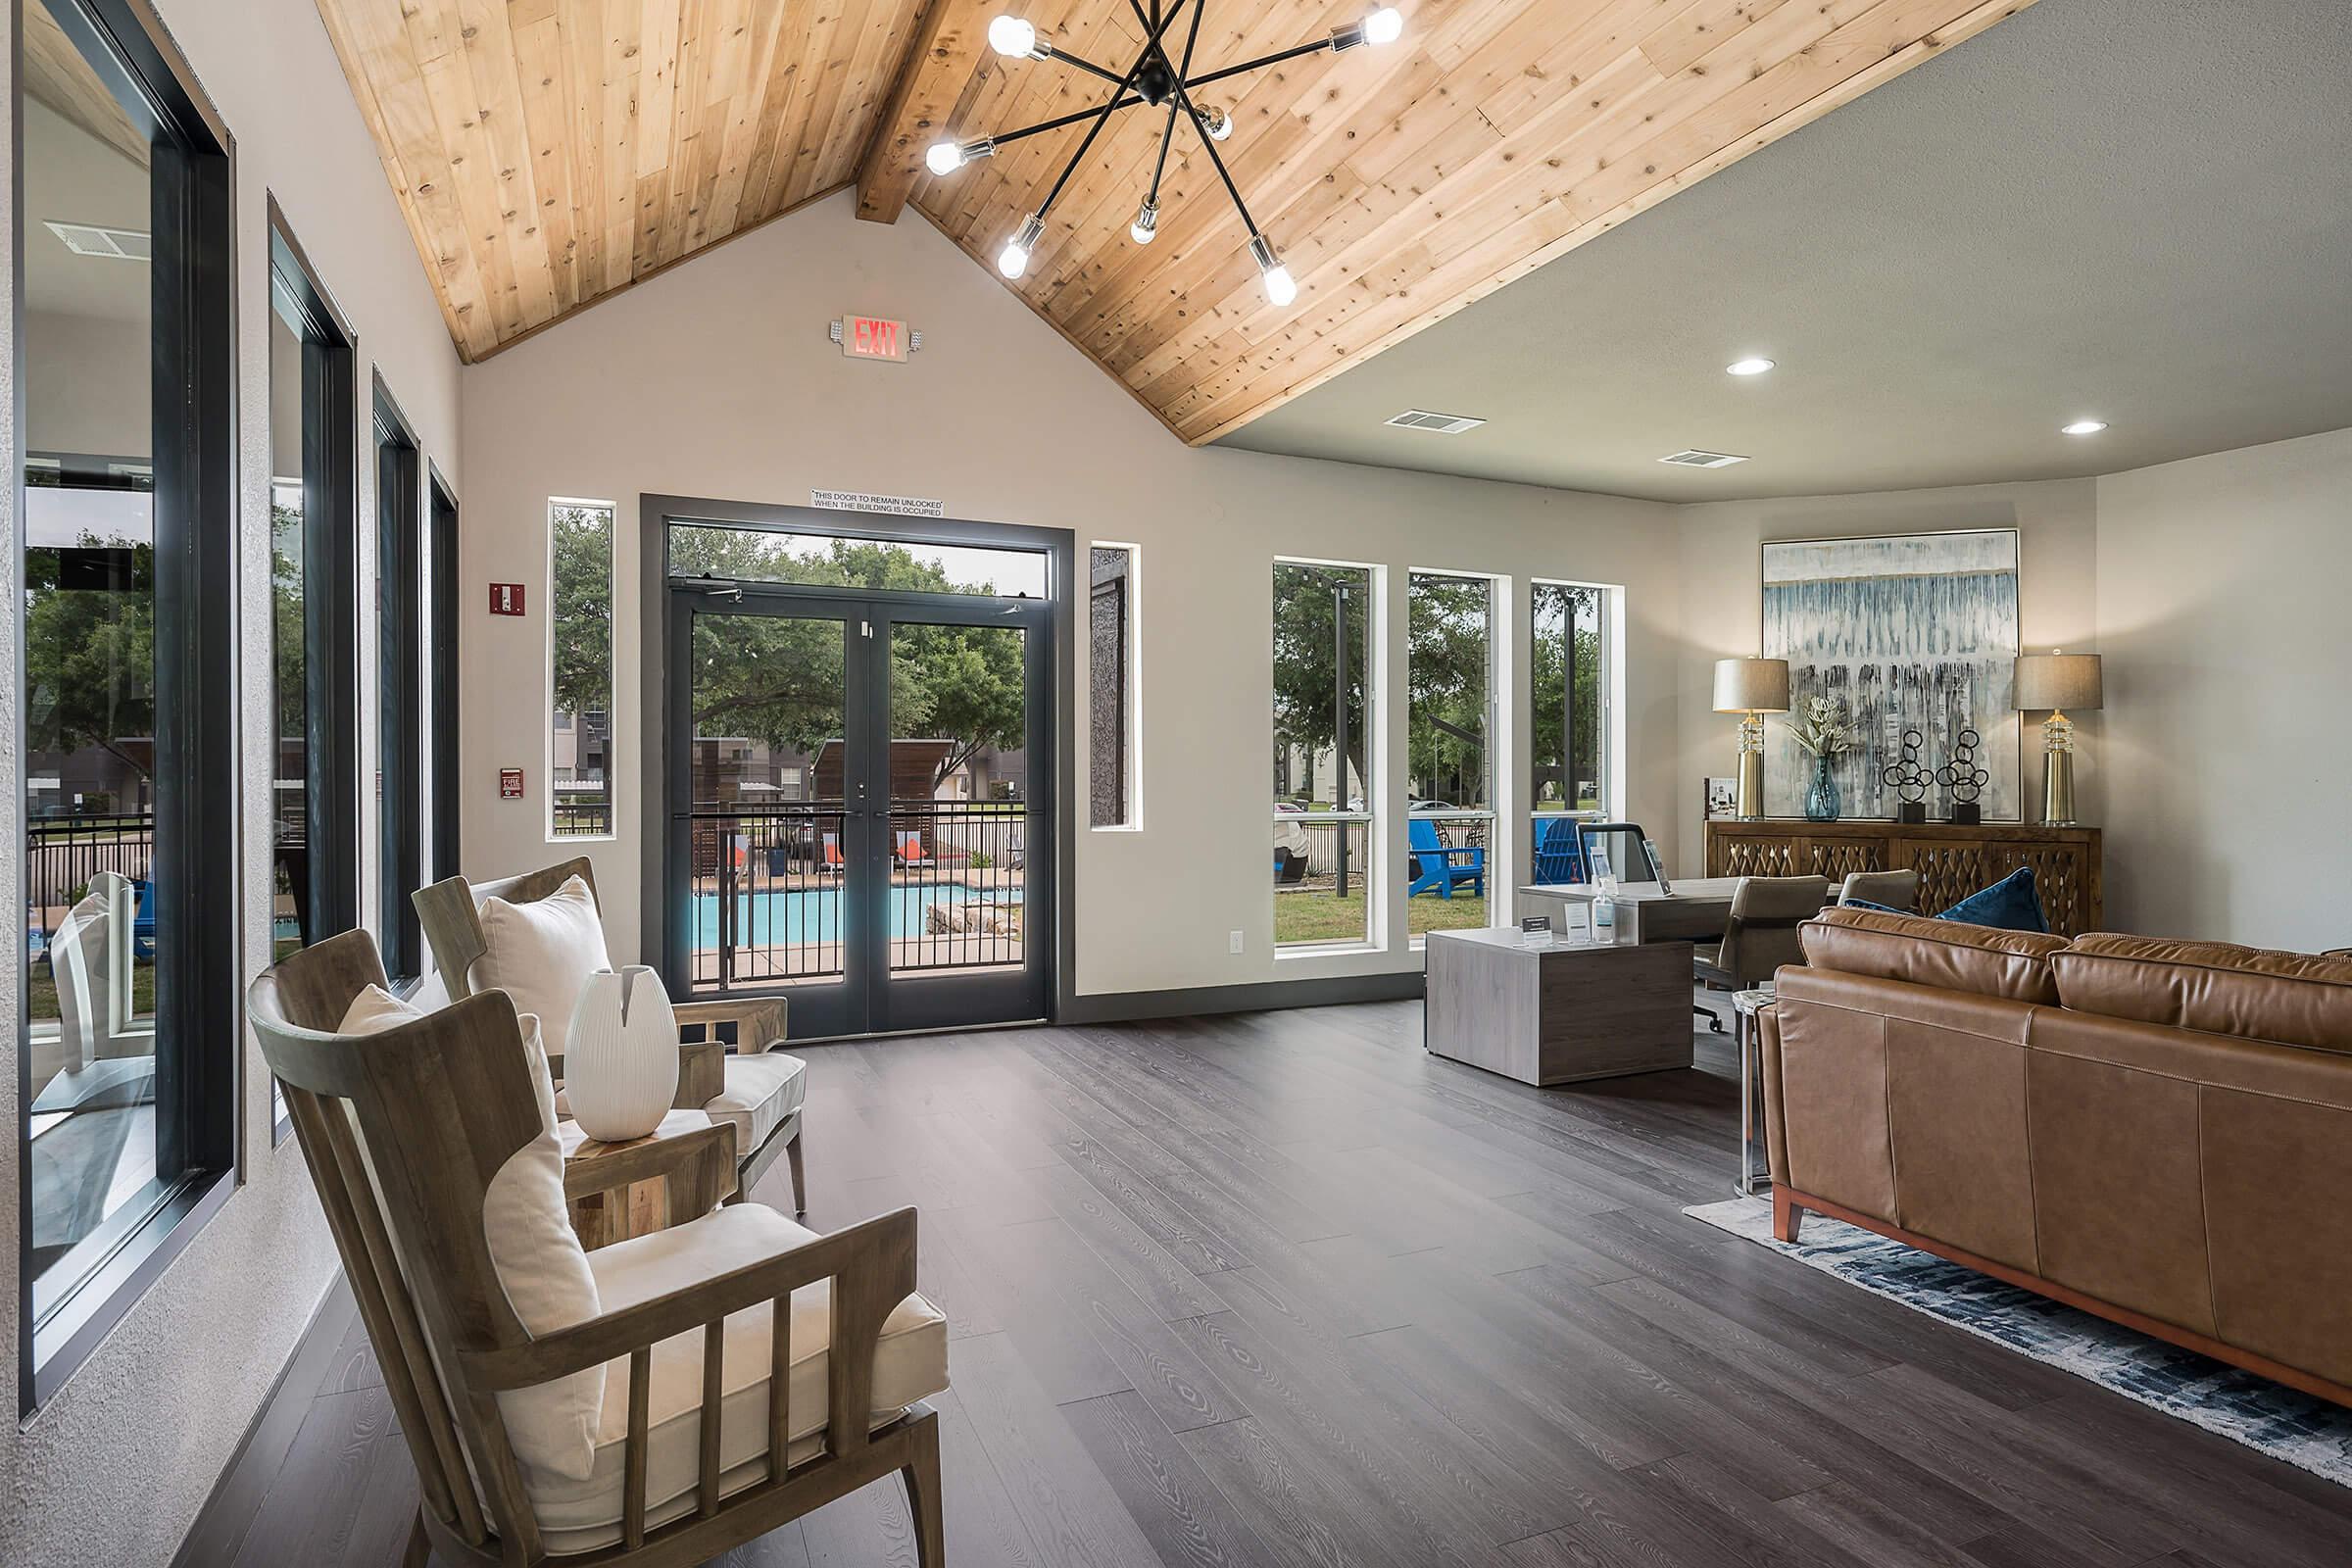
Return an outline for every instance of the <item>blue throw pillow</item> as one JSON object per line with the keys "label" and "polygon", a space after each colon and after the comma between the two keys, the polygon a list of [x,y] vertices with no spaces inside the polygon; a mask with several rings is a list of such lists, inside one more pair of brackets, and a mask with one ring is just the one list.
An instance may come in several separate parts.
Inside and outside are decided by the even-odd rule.
{"label": "blue throw pillow", "polygon": [[[2008,930],[2047,934],[2048,928],[2038,900],[2033,867],[2022,866],[2001,881],[1961,901],[1933,918]],[[1843,907],[1908,915],[1913,912],[1862,900],[1844,901]]]}
{"label": "blue throw pillow", "polygon": [[2047,934],[2048,928],[2037,895],[2034,868],[2022,865],[2000,881],[1973,895],[1940,913],[1936,918],[2013,931]]}

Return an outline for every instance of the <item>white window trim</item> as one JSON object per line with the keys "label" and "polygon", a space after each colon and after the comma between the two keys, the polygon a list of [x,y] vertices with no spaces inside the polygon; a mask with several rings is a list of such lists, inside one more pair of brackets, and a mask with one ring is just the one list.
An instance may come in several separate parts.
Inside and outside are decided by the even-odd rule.
{"label": "white window trim", "polygon": [[[1366,890],[1366,935],[1360,940],[1285,944],[1275,937],[1271,946],[1276,962],[1389,952],[1389,891],[1394,878],[1394,858],[1379,825],[1388,816],[1390,760],[1385,700],[1386,674],[1390,651],[1388,570],[1385,564],[1293,555],[1276,555],[1268,562],[1268,693],[1271,698],[1272,625],[1272,568],[1286,564],[1365,571],[1371,600],[1367,608],[1366,681],[1364,726],[1368,735],[1365,765],[1367,808],[1364,811],[1324,813],[1329,820],[1365,822],[1369,881]],[[1339,764],[1340,790],[1345,791],[1345,762]],[[1269,826],[1274,818],[1272,793],[1268,793]],[[1272,741],[1271,704],[1269,700],[1267,740]],[[1269,884],[1269,915],[1275,894]]]}
{"label": "white window trim", "polygon": [[[1514,727],[1508,725],[1508,701],[1511,589],[1509,574],[1447,566],[1411,565],[1407,567],[1406,724],[1409,732],[1410,662],[1409,622],[1411,579],[1423,576],[1484,582],[1490,591],[1487,686],[1488,747],[1487,808],[1421,814],[1431,820],[1488,820],[1488,928],[1515,923],[1509,916],[1514,900],[1511,859],[1505,850],[1511,836],[1504,831],[1507,770],[1516,755]],[[1410,894],[1405,899],[1406,951],[1419,954],[1426,950],[1428,933],[1410,932]],[[1412,817],[1407,790],[1407,820]]]}

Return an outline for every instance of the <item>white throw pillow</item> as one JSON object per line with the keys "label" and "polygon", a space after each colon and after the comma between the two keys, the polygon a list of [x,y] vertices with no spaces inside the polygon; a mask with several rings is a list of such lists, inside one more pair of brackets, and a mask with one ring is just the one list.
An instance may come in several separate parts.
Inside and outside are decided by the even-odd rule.
{"label": "white throw pillow", "polygon": [[[481,1223],[495,1272],[518,1320],[534,1337],[549,1335],[599,1315],[603,1308],[586,1255],[570,1223],[564,1192],[564,1159],[555,1117],[555,1094],[537,1016],[521,1014],[521,1042],[541,1131],[507,1159],[487,1185]],[[509,1439],[526,1474],[535,1469],[580,1482],[591,1475],[606,1374],[603,1365],[498,1396]],[[412,1004],[370,984],[354,999],[339,1033],[370,1035],[426,1015]]]}
{"label": "white throw pillow", "polygon": [[518,1012],[533,1012],[540,1016],[545,1050],[549,1055],[564,1055],[567,1028],[580,993],[590,975],[610,967],[596,898],[583,879],[574,875],[544,900],[515,904],[494,896],[483,900],[478,909],[486,946],[467,973],[473,990],[504,989],[510,994]]}

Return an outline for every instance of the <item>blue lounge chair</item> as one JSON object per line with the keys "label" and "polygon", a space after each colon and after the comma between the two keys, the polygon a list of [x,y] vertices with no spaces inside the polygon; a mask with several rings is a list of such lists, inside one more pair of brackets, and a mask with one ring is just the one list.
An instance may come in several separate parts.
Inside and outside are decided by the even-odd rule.
{"label": "blue lounge chair", "polygon": [[[1476,847],[1449,847],[1442,844],[1435,821],[1424,818],[1408,818],[1408,848],[1415,871],[1408,887],[1408,897],[1435,890],[1441,898],[1451,899],[1455,886],[1468,881],[1477,896],[1485,897],[1485,849]],[[1466,859],[1466,863],[1455,864],[1456,859]]]}
{"label": "blue lounge chair", "polygon": [[1564,815],[1543,822],[1536,848],[1533,881],[1539,885],[1564,885],[1589,881],[1576,819]]}

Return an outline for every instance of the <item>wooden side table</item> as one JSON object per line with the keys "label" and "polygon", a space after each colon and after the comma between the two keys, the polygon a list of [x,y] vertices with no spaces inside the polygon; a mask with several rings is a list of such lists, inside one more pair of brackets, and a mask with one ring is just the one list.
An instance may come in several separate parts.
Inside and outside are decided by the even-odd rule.
{"label": "wooden side table", "polygon": [[[569,1203],[570,1220],[584,1250],[592,1250],[661,1230],[669,1223],[667,1182],[658,1177],[576,1197]],[[700,1109],[672,1109],[653,1133],[639,1139],[610,1144],[587,1138],[572,1120],[558,1122],[567,1172],[620,1152],[713,1126],[710,1117]]]}

